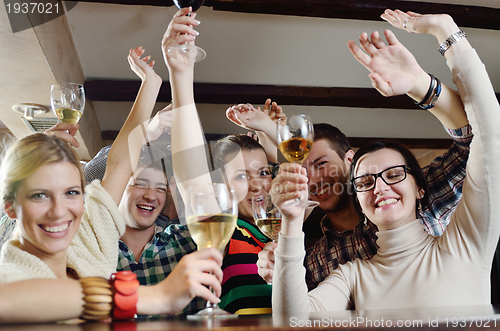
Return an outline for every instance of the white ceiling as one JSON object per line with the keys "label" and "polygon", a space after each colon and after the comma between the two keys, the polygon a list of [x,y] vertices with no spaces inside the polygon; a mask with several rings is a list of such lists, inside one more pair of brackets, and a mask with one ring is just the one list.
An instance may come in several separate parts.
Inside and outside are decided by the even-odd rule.
{"label": "white ceiling", "polygon": [[[197,29],[200,33],[196,43],[207,51],[207,58],[195,66],[195,82],[338,87],[371,87],[366,70],[352,56],[347,47],[347,40],[356,40],[361,32],[381,31],[392,27],[384,22],[316,18],[227,12],[214,10],[210,7],[201,7],[197,17],[202,23]],[[161,38],[171,18],[176,11],[175,7],[140,6],[79,2],[66,16],[86,80],[93,79],[138,79],[130,69],[126,58],[130,47],[143,46],[156,62],[155,71],[168,81],[167,70],[162,60],[160,46]],[[437,120],[431,114],[419,109],[411,110],[297,106],[285,106],[286,114],[308,113],[315,122],[328,122],[337,126],[349,136],[361,137],[448,138]],[[437,76],[446,84],[452,85],[450,73],[443,57],[438,54],[436,40],[431,36],[409,34],[403,31],[393,29],[399,39],[412,51],[423,68]],[[477,50],[487,68],[496,91],[500,93],[500,62],[497,58],[500,50],[500,31],[468,28],[463,28],[472,44]],[[198,109],[206,133],[223,133],[244,132],[225,119],[225,110],[229,105],[199,104]],[[101,130],[119,130],[131,106],[131,102],[93,102]],[[467,1],[463,0],[443,1],[425,1],[500,8],[500,0]],[[156,109],[161,109],[166,104],[158,104]]]}

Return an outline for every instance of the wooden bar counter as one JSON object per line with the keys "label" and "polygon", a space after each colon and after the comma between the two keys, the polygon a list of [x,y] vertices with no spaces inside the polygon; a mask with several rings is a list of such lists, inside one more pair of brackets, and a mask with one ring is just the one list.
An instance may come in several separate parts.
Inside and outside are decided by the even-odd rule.
{"label": "wooden bar counter", "polygon": [[240,331],[247,330],[252,331],[331,330],[350,329],[385,330],[397,328],[403,328],[421,330],[459,329],[474,330],[500,330],[500,306],[486,306],[450,307],[422,309],[396,309],[373,311],[351,311],[302,314],[286,316],[281,314],[241,316],[232,319],[220,320],[190,321],[183,317],[165,317],[139,318],[134,321],[126,321],[107,323],[88,322],[78,323],[56,323],[12,325],[0,325],[0,331],[150,331],[173,330],[188,331],[205,330],[228,331]]}

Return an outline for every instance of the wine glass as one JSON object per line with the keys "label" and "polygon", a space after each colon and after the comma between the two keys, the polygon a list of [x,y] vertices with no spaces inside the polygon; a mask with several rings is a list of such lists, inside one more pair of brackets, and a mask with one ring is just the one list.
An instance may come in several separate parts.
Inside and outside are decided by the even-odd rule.
{"label": "wine glass", "polygon": [[[295,115],[288,119],[279,119],[277,123],[277,139],[280,151],[287,160],[292,163],[296,163],[301,165],[308,155],[312,146],[314,137],[314,131],[312,122],[309,116],[300,114],[302,115]],[[299,198],[297,198],[293,203],[297,206],[308,208],[317,206],[320,203],[312,201]]]}
{"label": "wine glass", "polygon": [[[168,49],[168,52],[178,51],[184,53],[192,53],[194,58],[194,62],[198,62],[202,60],[206,57],[206,53],[201,47],[187,44],[180,45],[174,46]],[[177,8],[181,9],[187,7],[192,7],[192,12],[194,12],[200,8],[204,2],[204,0],[173,0],[173,1]],[[191,16],[190,12],[187,16]]]}
{"label": "wine glass", "polygon": [[281,213],[278,209],[273,203],[270,194],[265,196],[258,196],[252,198],[252,211],[255,222],[257,226],[265,236],[272,240],[273,242],[277,242],[279,233],[281,229],[281,221],[282,217]]}
{"label": "wine glass", "polygon": [[[224,183],[213,183],[211,184],[202,184],[190,187],[188,191],[188,198],[186,202],[186,221],[189,231],[199,250],[209,247],[214,247],[222,252],[225,248],[231,237],[236,226],[238,211],[238,202],[236,198],[234,189],[229,187]],[[206,308],[193,315],[188,315],[188,319],[227,318],[232,318],[238,316],[229,313],[218,307],[216,303],[207,302]]]}
{"label": "wine glass", "polygon": [[85,94],[83,85],[75,83],[64,83],[60,84],[55,84],[51,86],[51,107],[53,111],[58,118],[59,122],[75,124],[77,123],[83,114],[85,106]]}

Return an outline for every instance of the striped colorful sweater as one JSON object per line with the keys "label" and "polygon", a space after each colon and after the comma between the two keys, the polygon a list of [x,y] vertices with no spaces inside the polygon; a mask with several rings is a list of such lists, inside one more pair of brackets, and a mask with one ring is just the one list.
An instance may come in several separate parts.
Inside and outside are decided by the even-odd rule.
{"label": "striped colorful sweater", "polygon": [[228,245],[222,268],[223,272],[222,291],[221,300],[218,306],[231,313],[235,313],[240,315],[259,314],[267,314],[271,313],[271,300],[272,286],[267,284],[259,275],[256,263],[258,259],[258,254],[263,248],[265,244],[271,240],[264,236],[256,226],[238,218],[236,228]]}

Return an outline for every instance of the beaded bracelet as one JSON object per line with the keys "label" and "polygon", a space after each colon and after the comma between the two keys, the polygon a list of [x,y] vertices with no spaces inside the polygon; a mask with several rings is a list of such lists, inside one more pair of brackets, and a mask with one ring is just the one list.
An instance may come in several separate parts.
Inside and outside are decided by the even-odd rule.
{"label": "beaded bracelet", "polygon": [[103,320],[109,317],[113,308],[112,301],[113,301],[112,296],[113,293],[111,283],[107,279],[98,277],[80,278],[85,303],[84,306],[84,311],[81,317],[82,319],[91,320]]}
{"label": "beaded bracelet", "polygon": [[415,101],[414,102],[416,105],[422,108],[422,105],[425,104],[430,97],[435,87],[436,79],[432,74],[429,74],[430,78],[431,78],[431,82],[428,90],[422,101],[419,102]]}
{"label": "beaded bracelet", "polygon": [[136,274],[130,271],[123,271],[112,274],[111,280],[113,284],[115,292],[113,296],[114,302],[113,319],[130,319],[134,318],[137,312],[136,305],[138,301],[138,295],[137,290],[139,286],[139,282]]}
{"label": "beaded bracelet", "polygon": [[134,318],[137,311],[136,306],[138,299],[138,295],[137,291],[139,284],[136,274],[130,271],[121,271],[113,274],[110,280],[99,277],[92,277],[80,279],[84,296],[84,311],[80,318],[88,320],[105,320],[111,316],[115,319],[130,319]]}

